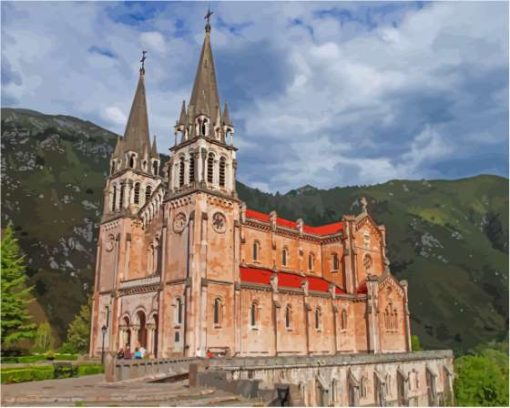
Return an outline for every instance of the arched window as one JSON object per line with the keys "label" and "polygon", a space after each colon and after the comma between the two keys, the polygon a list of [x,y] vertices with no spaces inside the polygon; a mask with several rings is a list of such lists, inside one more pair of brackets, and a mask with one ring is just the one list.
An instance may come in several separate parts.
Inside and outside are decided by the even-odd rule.
{"label": "arched window", "polygon": [[342,330],[346,330],[347,328],[348,321],[347,317],[347,313],[345,309],[343,309],[341,313],[341,320],[340,325]]}
{"label": "arched window", "polygon": [[292,309],[290,305],[287,305],[285,311],[285,325],[286,329],[290,329],[292,324]]}
{"label": "arched window", "polygon": [[129,158],[129,166],[130,168],[134,168],[135,166],[135,154],[131,154]]}
{"label": "arched window", "polygon": [[181,187],[184,185],[185,175],[185,164],[184,157],[182,157],[180,158],[179,169],[179,187]]}
{"label": "arched window", "polygon": [[397,311],[398,310],[394,309],[392,315],[392,327],[393,331],[397,331],[398,327],[398,320]]}
{"label": "arched window", "polygon": [[384,323],[386,330],[390,330],[390,306],[386,307],[384,314]]}
{"label": "arched window", "polygon": [[149,200],[152,194],[152,188],[149,184],[145,189],[145,202],[146,204]]}
{"label": "arched window", "polygon": [[120,188],[120,200],[119,209],[122,209],[124,206],[124,198],[125,188],[125,184],[122,184]]}
{"label": "arched window", "polygon": [[214,325],[217,326],[221,325],[222,317],[222,302],[220,298],[216,298],[214,302],[213,311],[213,317]]}
{"label": "arched window", "polygon": [[221,157],[219,167],[219,183],[221,187],[225,187],[225,173],[226,161],[224,157]]}
{"label": "arched window", "polygon": [[142,163],[142,169],[145,171],[147,168],[147,162],[145,159]]}
{"label": "arched window", "polygon": [[333,403],[334,407],[338,401],[338,381],[335,379],[333,379],[331,385],[331,402]]}
{"label": "arched window", "polygon": [[179,325],[183,323],[184,311],[184,306],[182,298],[178,297],[176,300],[175,309],[175,323]]}
{"label": "arched window", "polygon": [[336,271],[339,270],[339,258],[337,253],[333,253],[332,256],[332,270]]}
{"label": "arched window", "polygon": [[153,169],[152,168],[153,172],[153,175],[158,175],[158,163],[157,161],[153,161],[152,165]]}
{"label": "arched window", "polygon": [[134,188],[134,204],[139,204],[140,200],[140,186],[141,186],[139,182],[136,182]]}
{"label": "arched window", "polygon": [[111,207],[112,211],[112,212],[116,210],[117,192],[117,187],[115,186],[113,186],[112,203]]}
{"label": "arched window", "polygon": [[367,396],[367,379],[366,377],[362,377],[360,383],[360,397],[362,398],[366,398]]}
{"label": "arched window", "polygon": [[312,253],[310,253],[308,259],[308,267],[309,271],[313,271],[314,267],[314,263],[315,259],[314,258],[314,254]]}
{"label": "arched window", "polygon": [[364,258],[363,262],[366,274],[367,275],[369,275],[371,271],[372,265],[372,259],[370,255],[366,254],[364,257]]}
{"label": "arched window", "polygon": [[195,154],[191,153],[193,154],[190,154],[189,165],[189,180],[190,184],[194,182],[195,180]]}
{"label": "arched window", "polygon": [[206,136],[207,136],[207,119],[204,119],[201,124],[201,135]]}
{"label": "arched window", "polygon": [[287,247],[284,247],[282,251],[282,264],[283,266],[287,266],[288,264],[288,251]]}
{"label": "arched window", "polygon": [[251,305],[250,314],[250,323],[252,327],[253,327],[257,326],[258,316],[258,304],[255,300]]}
{"label": "arched window", "polygon": [[260,252],[260,245],[259,241],[254,241],[253,246],[253,261],[257,261],[259,260]]}
{"label": "arched window", "polygon": [[115,161],[112,161],[111,164],[111,173],[112,175],[115,171]]}
{"label": "arched window", "polygon": [[214,157],[213,153],[209,153],[207,163],[207,179],[208,183],[213,183],[214,177]]}
{"label": "arched window", "polygon": [[315,328],[316,330],[320,330],[321,328],[321,311],[320,307],[317,307],[315,310]]}

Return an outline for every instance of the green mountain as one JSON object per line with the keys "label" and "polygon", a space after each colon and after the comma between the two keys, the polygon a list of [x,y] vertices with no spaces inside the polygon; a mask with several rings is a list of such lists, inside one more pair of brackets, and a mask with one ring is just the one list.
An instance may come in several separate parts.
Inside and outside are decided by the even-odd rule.
{"label": "green mountain", "polygon": [[[316,225],[337,220],[344,214],[359,213],[359,198],[364,195],[369,201],[369,211],[379,223],[386,225],[391,269],[398,278],[408,280],[413,331],[427,348],[453,348],[460,352],[487,340],[506,338],[508,326],[508,179],[494,176],[478,176],[454,181],[433,180],[425,181],[394,180],[380,185],[346,187],[323,190],[308,186],[283,194],[267,194],[238,183],[239,196],[251,208],[263,211],[276,210],[280,216],[292,219],[301,217],[309,224]],[[95,260],[95,243],[102,206],[102,194],[110,155],[114,146],[116,135],[89,122],[67,116],[52,116],[22,109],[2,109],[2,223],[12,222],[28,261],[28,273],[44,315],[62,338],[68,324],[90,291]]]}

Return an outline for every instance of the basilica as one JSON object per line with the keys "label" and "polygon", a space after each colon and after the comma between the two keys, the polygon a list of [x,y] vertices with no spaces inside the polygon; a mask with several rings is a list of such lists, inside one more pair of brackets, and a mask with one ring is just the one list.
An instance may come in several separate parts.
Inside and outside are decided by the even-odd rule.
{"label": "basilica", "polygon": [[145,86],[146,72],[142,64],[124,136],[119,138],[110,161],[104,194],[104,209],[98,236],[90,345],[90,356],[99,356],[103,350],[144,347],[149,358],[224,356],[293,356],[411,352],[407,283],[396,279],[391,273],[386,255],[386,230],[369,215],[366,200],[360,197],[361,208],[358,214],[345,215],[334,223],[318,226],[306,225],[302,219],[292,220],[281,218],[275,211],[265,213],[249,208],[239,199],[236,191],[237,149],[234,142],[235,128],[227,105],[220,102],[211,43],[211,27],[208,22],[190,99],[183,103],[175,125],[175,143],[168,161],[162,164],[155,141],[150,139]]}

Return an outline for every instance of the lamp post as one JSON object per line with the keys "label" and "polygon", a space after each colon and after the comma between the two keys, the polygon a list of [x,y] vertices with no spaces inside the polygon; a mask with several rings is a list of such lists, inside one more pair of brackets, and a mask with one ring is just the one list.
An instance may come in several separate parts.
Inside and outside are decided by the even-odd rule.
{"label": "lamp post", "polygon": [[102,333],[102,347],[101,360],[101,364],[105,363],[104,362],[104,356],[105,338],[107,330],[107,326],[105,325],[103,325],[101,329]]}

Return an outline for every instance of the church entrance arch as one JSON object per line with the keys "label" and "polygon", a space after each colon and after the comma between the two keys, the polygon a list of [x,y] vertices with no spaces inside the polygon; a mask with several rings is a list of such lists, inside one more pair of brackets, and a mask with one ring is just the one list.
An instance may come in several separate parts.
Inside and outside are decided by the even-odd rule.
{"label": "church entrance arch", "polygon": [[124,347],[129,348],[131,343],[131,334],[129,317],[125,316],[123,319],[123,322],[122,322],[124,326],[122,342],[121,347],[124,348]]}
{"label": "church entrance arch", "polygon": [[138,342],[139,346],[142,347],[147,348],[147,335],[146,318],[145,314],[142,310],[137,312],[138,322],[139,320]]}

